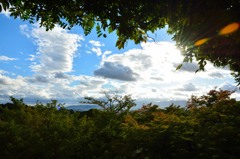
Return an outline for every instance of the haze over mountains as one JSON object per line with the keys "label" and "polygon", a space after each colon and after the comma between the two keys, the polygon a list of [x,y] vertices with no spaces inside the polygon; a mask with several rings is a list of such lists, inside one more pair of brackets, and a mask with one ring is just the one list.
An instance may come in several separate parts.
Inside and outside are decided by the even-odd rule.
{"label": "haze over mountains", "polygon": [[[75,105],[70,105],[66,106],[67,109],[77,111],[87,111],[91,109],[101,109],[101,107],[97,105],[93,104],[77,104]],[[183,107],[185,106],[187,101],[162,101],[164,102],[159,102],[153,103],[151,104],[155,104],[162,108],[164,107],[171,106],[169,105],[173,104],[177,106],[181,106]],[[138,109],[144,104],[136,103],[138,104],[134,107],[132,108],[134,109]],[[150,104],[148,103],[143,103],[146,104]]]}

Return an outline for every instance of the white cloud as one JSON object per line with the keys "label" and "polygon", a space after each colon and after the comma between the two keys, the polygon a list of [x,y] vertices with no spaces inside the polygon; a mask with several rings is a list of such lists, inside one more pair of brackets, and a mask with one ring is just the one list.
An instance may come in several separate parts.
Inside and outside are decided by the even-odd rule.
{"label": "white cloud", "polygon": [[8,72],[4,70],[0,70],[0,75],[7,74]]}
{"label": "white cloud", "polygon": [[104,46],[106,45],[100,42],[101,41],[90,40],[89,43],[96,47],[99,47]]}
{"label": "white cloud", "polygon": [[[100,65],[100,69],[102,68],[106,68],[106,64],[105,63],[109,64],[110,63],[114,64],[115,66],[119,65],[123,66],[127,66],[131,71],[140,76],[137,80],[142,80],[144,79],[149,81],[149,80],[153,79],[170,80],[170,76],[171,76],[176,73],[173,63],[179,62],[179,64],[182,60],[182,56],[181,56],[179,51],[175,48],[173,44],[167,43],[161,43],[157,44],[153,43],[145,43],[147,44],[143,44],[142,49],[136,49],[130,50],[122,54],[114,54],[110,55],[107,57],[103,58],[103,59]],[[110,69],[108,69],[109,73],[114,71]]]}
{"label": "white cloud", "polygon": [[97,56],[101,56],[102,54],[102,52],[100,48],[92,48],[91,51],[95,53],[96,53]]}
{"label": "white cloud", "polygon": [[66,79],[70,78],[68,76],[68,75],[65,74],[61,72],[57,72],[56,74],[55,72],[55,78]]}
{"label": "white cloud", "polygon": [[8,85],[11,84],[11,80],[9,78],[2,76],[0,76],[0,84],[4,85]]}
{"label": "white cloud", "polygon": [[34,61],[36,60],[36,55],[32,55],[32,54],[28,56],[30,57],[25,60]]}
{"label": "white cloud", "polygon": [[[206,67],[206,71],[195,73],[198,68],[197,64],[194,60],[193,63],[184,63],[182,69],[176,71],[177,64],[181,64],[183,57],[173,44],[165,42],[156,43],[152,42],[149,42],[142,45],[142,49],[133,49],[121,54],[112,54],[102,59],[98,69],[95,70],[95,75],[102,76],[104,77],[108,84],[108,89],[114,90],[127,94],[131,94],[138,99],[150,99],[173,100],[187,100],[192,94],[199,95],[207,92],[215,86],[224,82],[224,78],[220,78],[222,74],[225,78],[230,78],[230,73],[228,69],[215,68],[210,62]],[[110,79],[117,79],[121,81],[114,81]],[[216,81],[216,77],[221,80]],[[128,72],[125,70],[131,70]]]}
{"label": "white cloud", "polygon": [[[66,73],[72,70],[72,61],[78,45],[78,38],[62,30],[55,31],[48,33],[38,28],[34,28],[30,33],[31,37],[35,38],[39,52],[37,57],[33,56],[33,62],[37,62],[33,67],[37,74],[30,77],[21,77],[11,78],[0,74],[0,94],[6,97],[10,95],[22,98],[40,100],[56,99],[67,103],[72,102],[78,103],[84,96],[91,96],[96,98],[105,96],[102,92],[116,93],[122,95],[131,94],[133,98],[144,103],[154,102],[156,103],[165,101],[180,100],[187,100],[192,94],[197,95],[201,95],[212,89],[217,85],[222,85],[223,89],[227,87],[227,84],[224,84],[230,76],[230,70],[214,68],[211,64],[206,67],[207,72],[194,73],[195,63],[186,66],[184,70],[176,70],[176,64],[180,64],[183,58],[179,51],[170,43],[159,43],[149,42],[142,45],[142,49],[135,49],[129,50],[121,54],[114,54],[108,51],[103,52],[102,56],[103,58],[95,72],[97,76],[75,75],[72,73]],[[67,44],[66,38],[69,37],[70,44]],[[220,78],[222,74],[224,78]]]}
{"label": "white cloud", "polygon": [[90,50],[92,51],[87,51],[87,53],[89,53],[93,52],[94,53],[98,56],[102,56],[102,58],[103,58],[107,57],[105,56],[111,53],[111,51],[108,51],[102,52],[101,47],[105,46],[106,45],[100,42],[101,41],[90,40],[89,42],[92,46]]}
{"label": "white cloud", "polygon": [[12,58],[5,56],[0,56],[0,61],[11,61],[18,60],[16,58]]}
{"label": "white cloud", "polygon": [[108,57],[106,56],[112,53],[113,52],[109,51],[105,51],[102,55],[102,59],[104,59],[104,60]]}
{"label": "white cloud", "polygon": [[224,77],[223,74],[222,74],[219,72],[212,72],[208,74],[210,77],[215,78],[223,78]]}
{"label": "white cloud", "polygon": [[222,90],[226,90],[234,92],[231,94],[231,98],[234,98],[239,101],[240,99],[240,88],[233,84],[228,82],[225,82],[221,84],[218,88]]}
{"label": "white cloud", "polygon": [[212,63],[208,63],[205,67],[205,71],[198,71],[200,72],[196,73],[196,76],[195,77],[203,79],[205,79],[205,81],[210,80],[215,80],[217,82],[216,80],[223,82],[226,80],[224,79],[229,79],[229,78],[233,79],[232,74],[231,76],[231,71],[228,69],[230,68],[214,67]]}
{"label": "white cloud", "polygon": [[133,81],[137,80],[138,74],[133,72],[128,66],[120,65],[122,64],[117,64],[109,62],[105,62],[102,67],[97,70],[94,71],[94,75],[103,77],[108,78],[121,80],[126,81]]}
{"label": "white cloud", "polygon": [[[102,84],[104,86],[105,80],[94,77],[86,76],[79,76],[69,75],[68,78],[57,78],[53,75],[42,75],[38,74],[31,77],[25,77],[19,76],[15,78],[11,78],[6,76],[0,75],[0,91],[1,97],[5,97],[4,101],[8,101],[9,95],[18,98],[23,98],[27,100],[26,102],[30,102],[34,103],[38,100],[43,101],[54,99],[60,100],[58,102],[63,102],[67,101],[69,103],[74,102],[75,104],[79,102],[83,97],[87,96],[91,96],[100,97],[99,93],[103,91]],[[70,84],[76,82],[75,86]]]}
{"label": "white cloud", "polygon": [[20,25],[20,30],[22,34],[29,38],[31,37],[31,31],[29,27],[25,24],[24,25]]}
{"label": "white cloud", "polygon": [[190,82],[191,83],[187,83],[185,84],[181,87],[176,90],[178,91],[197,91],[198,89],[194,84]]}
{"label": "white cloud", "polygon": [[30,83],[50,83],[50,80],[48,76],[41,75],[37,74],[39,75],[35,75],[32,77],[26,78],[27,82]]}
{"label": "white cloud", "polygon": [[19,92],[17,91],[20,91],[23,86],[27,86],[26,85],[25,81],[24,81],[22,76],[19,76],[15,78],[11,78],[7,76],[1,75],[0,76],[0,94],[3,95],[11,95],[17,93]]}
{"label": "white cloud", "polygon": [[38,61],[32,64],[31,67],[34,72],[39,73],[47,73],[66,72],[70,72],[72,71],[73,63],[73,59],[77,50],[78,46],[80,46],[79,41],[84,40],[82,36],[75,34],[68,33],[67,31],[57,26],[52,30],[50,31],[46,31],[45,28],[41,28],[35,27],[31,30],[26,26],[21,26],[21,30],[24,35],[33,37],[38,48],[37,57],[33,56],[28,60],[38,60]]}
{"label": "white cloud", "polygon": [[181,71],[192,72],[196,72],[199,68],[197,63],[195,62],[189,63],[183,62],[185,63],[180,62],[182,63],[174,63],[174,67],[178,68],[177,67],[181,64],[182,64],[182,67],[178,70]]}
{"label": "white cloud", "polygon": [[237,91],[240,89],[235,85],[231,84],[227,82],[225,82],[218,87],[223,90],[233,91]]}

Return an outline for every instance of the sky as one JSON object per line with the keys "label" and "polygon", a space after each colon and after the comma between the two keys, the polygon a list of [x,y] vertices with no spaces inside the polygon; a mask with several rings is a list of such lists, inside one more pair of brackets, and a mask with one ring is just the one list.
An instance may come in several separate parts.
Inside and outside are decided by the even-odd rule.
{"label": "sky", "polygon": [[190,63],[185,63],[180,70],[176,70],[177,66],[182,63],[183,57],[180,51],[175,47],[175,43],[171,40],[171,36],[166,33],[167,28],[161,29],[150,35],[156,40],[149,39],[146,43],[136,44],[129,40],[124,48],[119,51],[115,45],[117,37],[114,33],[107,35],[107,38],[102,37],[98,38],[94,28],[90,35],[84,36],[83,31],[78,25],[70,30],[65,30],[57,26],[52,31],[46,31],[45,28],[40,28],[38,24],[30,24],[26,21],[11,18],[8,12],[2,12],[0,15],[0,97],[0,103],[4,103],[9,102],[9,95],[18,98],[23,98],[26,103],[33,104],[38,101],[43,102],[52,100],[56,100],[67,105],[77,104],[85,97],[103,98],[105,93],[118,96],[130,95],[135,99],[138,106],[149,103],[160,104],[178,101],[185,101],[193,95],[200,96],[215,88],[220,88],[224,90],[237,90],[232,96],[238,99],[240,98],[240,93],[233,78],[230,74],[229,68],[217,68],[208,62],[205,71],[196,73],[198,66],[196,62]]}

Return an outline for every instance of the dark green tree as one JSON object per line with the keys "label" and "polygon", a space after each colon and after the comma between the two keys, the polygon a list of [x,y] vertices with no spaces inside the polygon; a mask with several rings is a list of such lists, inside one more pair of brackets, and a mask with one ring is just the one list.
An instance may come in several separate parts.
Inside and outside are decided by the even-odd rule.
{"label": "dark green tree", "polygon": [[[0,104],[0,145],[1,159],[18,158],[16,159],[45,158],[53,159],[56,158],[84,158],[93,158],[97,159],[106,158],[110,158],[117,159],[122,158],[151,159],[157,158],[161,159],[204,158],[213,158],[217,159],[226,158],[235,159],[240,158],[240,131],[239,127],[240,123],[240,103],[230,96],[232,92],[220,90],[211,90],[208,94],[199,97],[193,96],[189,101],[187,107],[182,107],[171,105],[165,108],[159,108],[158,106],[149,104],[137,110],[132,110],[114,111],[117,109],[111,109],[101,100],[91,98],[91,101],[101,103],[107,109],[102,109],[90,110],[86,112],[70,111],[62,107],[59,109],[59,105],[56,100],[46,104],[37,103],[35,106],[29,106],[23,103],[22,99],[11,98],[12,103]],[[116,98],[120,101],[111,105],[118,107],[118,103],[133,104],[131,98],[122,98]],[[105,102],[113,102],[112,98],[109,95]]]}
{"label": "dark green tree", "polygon": [[194,148],[196,152],[200,158],[227,158],[236,159],[240,157],[240,152],[239,154],[240,146],[240,141],[238,137],[240,133],[240,129],[238,127],[240,120],[239,116],[240,114],[240,103],[234,99],[229,96],[234,92],[219,90],[211,90],[208,94],[200,97],[195,97],[195,96],[190,99],[191,102],[188,103],[188,111],[190,111],[190,119],[194,120],[197,124],[194,128],[194,134],[192,135],[192,139],[195,143]]}

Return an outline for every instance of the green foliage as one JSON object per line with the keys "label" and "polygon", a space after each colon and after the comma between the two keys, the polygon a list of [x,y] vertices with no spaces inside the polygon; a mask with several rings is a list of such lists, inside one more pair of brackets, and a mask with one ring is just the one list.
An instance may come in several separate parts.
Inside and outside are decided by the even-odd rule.
{"label": "green foliage", "polygon": [[45,104],[38,103],[34,106],[29,106],[23,103],[22,99],[19,100],[11,97],[12,103],[9,103],[0,105],[0,145],[1,159],[17,158],[21,159],[36,158],[102,158],[113,158],[117,159],[122,158],[164,159],[189,158],[214,158],[218,159],[225,158],[235,159],[240,158],[240,131],[239,127],[240,123],[240,103],[234,99],[230,98],[232,92],[220,90],[211,90],[208,94],[200,97],[192,96],[186,107],[171,105],[165,108],[160,108],[156,105],[148,104],[137,110],[124,109],[135,105],[130,96],[119,97],[115,96],[111,97],[109,95],[105,101],[92,98],[88,98],[90,102],[99,104],[105,109],[93,109],[86,112],[82,112],[67,110],[55,101]]}
{"label": "green foliage", "polygon": [[[204,70],[205,66],[209,60],[211,62],[216,66],[219,67],[227,66],[231,69],[234,76],[239,85],[240,82],[239,77],[239,62],[239,49],[240,43],[239,39],[240,35],[239,28],[239,12],[240,2],[237,0],[224,0],[218,1],[214,0],[210,1],[204,0],[197,4],[195,1],[189,1],[185,4],[184,1],[175,2],[175,7],[173,7],[173,10],[177,9],[177,13],[171,15],[168,21],[168,25],[170,29],[169,32],[173,34],[173,40],[175,40],[178,46],[181,50],[185,57],[184,62],[191,62],[195,59],[198,63],[199,67],[199,70]],[[224,32],[221,30],[232,24],[236,24],[235,28],[228,28],[229,32],[222,33]]]}

